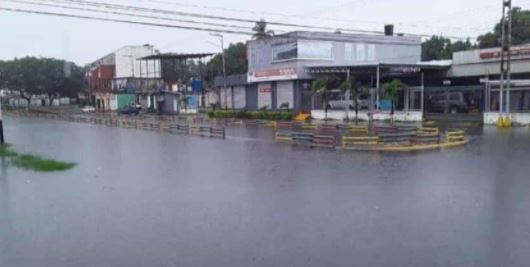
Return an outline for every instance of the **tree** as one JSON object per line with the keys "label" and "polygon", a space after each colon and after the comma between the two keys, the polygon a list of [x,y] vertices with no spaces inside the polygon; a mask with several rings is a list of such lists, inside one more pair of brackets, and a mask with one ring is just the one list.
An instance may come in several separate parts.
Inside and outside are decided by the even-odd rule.
{"label": "tree", "polygon": [[383,96],[391,101],[391,121],[393,124],[393,118],[395,107],[398,97],[398,92],[403,89],[407,88],[407,85],[402,82],[398,79],[394,79],[391,81],[383,84],[382,86],[383,92]]}
{"label": "tree", "polygon": [[274,35],[274,31],[270,30],[267,30],[267,25],[266,21],[263,18],[259,20],[261,21],[257,21],[255,25],[252,29],[254,33],[253,32],[252,38],[255,39],[261,39],[273,36]]}
{"label": "tree", "polygon": [[328,77],[323,77],[313,81],[311,87],[312,90],[311,95],[314,96],[317,94],[322,94],[322,103],[324,107],[325,113],[325,118],[327,121],[327,116],[329,105],[329,100],[328,91],[327,93],[329,86],[328,88],[329,81],[330,81]]}
{"label": "tree", "polygon": [[[523,10],[519,7],[513,7],[512,10],[512,44],[517,45],[530,42],[530,10]],[[502,30],[501,21],[495,25],[493,30],[477,38],[479,48],[487,48],[496,47],[500,46],[500,42],[502,35]]]}
{"label": "tree", "polygon": [[30,100],[33,95],[41,95],[46,94],[50,99],[50,105],[54,98],[61,96],[76,97],[78,92],[84,89],[84,73],[83,69],[70,62],[49,58],[23,57],[25,58],[15,59],[11,61],[4,62],[2,67],[4,74],[4,86],[11,90],[19,91],[22,98],[26,99],[29,109]]}
{"label": "tree", "polygon": [[451,59],[453,52],[463,51],[468,50],[475,48],[475,47],[468,38],[466,41],[457,41],[453,43],[450,39],[442,36],[433,36],[427,40],[422,43],[422,60],[425,61],[434,60]]}
{"label": "tree", "polygon": [[357,125],[358,122],[358,95],[363,92],[366,88],[362,86],[360,82],[354,78],[344,80],[341,84],[340,87],[342,89],[343,93],[348,93],[354,101],[355,117],[355,121]]}
{"label": "tree", "polygon": [[[239,42],[241,43],[230,44],[229,47],[224,50],[225,55],[226,67],[226,76],[237,74],[246,74],[248,70],[248,64],[246,58],[246,44]],[[217,53],[206,65],[207,72],[205,79],[209,84],[213,83],[213,79],[217,76],[222,76],[222,55]]]}

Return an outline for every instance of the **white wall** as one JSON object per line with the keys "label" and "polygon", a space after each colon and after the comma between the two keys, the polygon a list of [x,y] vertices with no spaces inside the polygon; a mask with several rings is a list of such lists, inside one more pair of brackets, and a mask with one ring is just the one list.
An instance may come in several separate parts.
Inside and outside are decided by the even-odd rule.
{"label": "white wall", "polygon": [[[514,123],[519,124],[526,125],[530,124],[530,113],[511,113],[507,116],[509,116],[513,124]],[[497,121],[499,118],[499,113],[497,112],[485,112],[484,115],[484,124],[491,125],[496,125]]]}
{"label": "white wall", "polygon": [[244,109],[246,106],[246,90],[245,86],[235,86],[234,88],[233,86],[234,104],[233,102],[235,110],[236,109]]}
{"label": "white wall", "polygon": [[259,83],[258,86],[258,109],[260,109],[265,106],[269,109],[272,107],[272,84],[270,83]]}
{"label": "white wall", "polygon": [[110,96],[110,109],[111,111],[115,111],[119,108],[118,107],[117,95],[114,94]]}
{"label": "white wall", "polygon": [[289,110],[290,109],[292,109],[294,105],[293,101],[294,97],[293,90],[293,81],[280,81],[282,82],[277,82],[277,108],[280,108],[283,103],[288,103]]}
{"label": "white wall", "polygon": [[[146,64],[146,61],[140,61],[136,59],[155,54],[155,50],[153,46],[126,46],[119,49],[115,52],[116,74],[116,78],[131,77],[154,77],[159,78],[160,76],[153,73],[155,69],[155,63],[158,73],[159,71],[158,61],[150,60]],[[149,70],[149,75],[147,75],[147,67]],[[133,68],[134,70],[134,76],[133,73]]]}
{"label": "white wall", "polygon": [[227,87],[226,90],[223,88],[220,89],[220,95],[221,107],[223,108],[227,107],[228,109],[232,109],[233,107],[232,98],[232,94],[231,87]]}
{"label": "white wall", "polygon": [[[407,112],[401,111],[396,111],[394,115],[394,120],[397,121],[420,122],[424,119],[421,111],[411,111]],[[353,120],[355,117],[355,111],[348,111],[346,114],[346,111],[333,110],[329,110],[327,114],[327,119],[340,120],[344,120],[347,115],[350,120]],[[379,121],[390,120],[391,118],[390,114],[385,112],[378,112],[374,114],[373,119]],[[311,110],[311,116],[315,119],[325,119],[325,114],[324,110]],[[367,121],[369,118],[368,111],[359,111],[358,116],[359,119]]]}

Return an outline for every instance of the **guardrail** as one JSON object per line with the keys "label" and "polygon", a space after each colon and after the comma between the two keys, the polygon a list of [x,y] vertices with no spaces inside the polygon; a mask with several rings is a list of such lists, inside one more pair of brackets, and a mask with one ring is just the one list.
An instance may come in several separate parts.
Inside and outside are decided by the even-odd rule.
{"label": "guardrail", "polygon": [[296,132],[292,134],[294,144],[301,145],[306,145],[310,146],[312,142],[313,138],[313,134],[311,133],[300,132]]}
{"label": "guardrail", "polygon": [[377,135],[384,133],[396,133],[400,130],[396,127],[390,126],[375,126],[374,129],[374,133]]}
{"label": "guardrail", "polygon": [[156,122],[140,122],[140,124],[136,126],[138,127],[136,128],[140,129],[154,131],[159,131],[161,130],[160,123]]}
{"label": "guardrail", "polygon": [[421,127],[417,128],[417,133],[420,134],[434,134],[438,135],[439,134],[439,130],[438,128],[428,127]]}
{"label": "guardrail", "polygon": [[361,135],[369,134],[369,130],[368,126],[350,126],[352,127],[348,129],[349,132],[353,134],[359,135],[363,134]]}
{"label": "guardrail", "polygon": [[309,130],[313,130],[318,128],[318,125],[309,123],[304,123],[298,122],[294,125],[298,124],[300,129]]}
{"label": "guardrail", "polygon": [[291,143],[295,145],[299,145],[311,147],[317,147],[335,149],[336,147],[336,140],[335,136],[315,135],[311,133],[303,132],[295,132],[277,131],[275,135],[275,140],[278,142],[284,142]]}
{"label": "guardrail", "polygon": [[289,121],[278,121],[276,124],[276,128],[280,129],[284,128],[288,128],[290,129],[294,127],[294,126],[293,122]]}
{"label": "guardrail", "polygon": [[323,131],[335,131],[337,130],[337,126],[335,125],[321,124],[318,126],[318,130]]}
{"label": "guardrail", "polygon": [[184,134],[188,135],[190,132],[190,126],[187,124],[169,124],[168,131],[171,133],[180,134]]}
{"label": "guardrail", "polygon": [[327,136],[319,135],[315,135],[314,137],[313,135],[311,146],[316,147],[321,147],[326,148],[335,149],[336,145],[336,140],[334,136]]}
{"label": "guardrail", "polygon": [[379,137],[375,136],[361,137],[343,136],[342,139],[342,149],[346,149],[359,146],[371,146],[378,145],[379,143]]}
{"label": "guardrail", "polygon": [[114,126],[118,127],[119,123],[120,122],[116,119],[105,119],[104,121],[104,125],[110,126]]}
{"label": "guardrail", "polygon": [[121,126],[125,128],[137,128],[138,126],[137,121],[133,120],[122,120],[121,122]]}
{"label": "guardrail", "polygon": [[225,128],[216,128],[210,127],[210,137],[225,138]]}
{"label": "guardrail", "polygon": [[260,123],[256,120],[246,120],[245,119],[244,124],[246,127],[253,126],[258,126],[259,124]]}
{"label": "guardrail", "polygon": [[378,135],[380,143],[388,144],[395,143],[402,143],[409,142],[410,144],[412,137],[416,135],[415,134],[414,132],[398,132],[394,133],[386,133],[380,134]]}
{"label": "guardrail", "polygon": [[445,135],[446,137],[446,141],[449,143],[457,142],[461,142],[466,140],[464,131],[451,129],[452,130],[447,130]]}
{"label": "guardrail", "polygon": [[418,134],[414,136],[413,136],[411,140],[411,143],[416,144],[425,144],[440,143],[441,139],[439,134]]}
{"label": "guardrail", "polygon": [[291,132],[289,132],[277,131],[275,135],[275,140],[278,142],[292,142],[293,140],[293,136]]}
{"label": "guardrail", "polygon": [[211,127],[207,126],[191,126],[190,131],[190,135],[195,135],[199,136],[208,137],[210,136],[210,131]]}

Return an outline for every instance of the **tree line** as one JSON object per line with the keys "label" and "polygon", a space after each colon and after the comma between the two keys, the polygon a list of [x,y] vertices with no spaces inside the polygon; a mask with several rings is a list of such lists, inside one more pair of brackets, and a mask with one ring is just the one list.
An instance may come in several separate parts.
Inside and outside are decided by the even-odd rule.
{"label": "tree line", "polygon": [[23,57],[25,58],[17,58],[7,61],[0,61],[0,89],[7,89],[20,92],[20,96],[28,101],[28,105],[32,96],[37,95],[46,95],[50,98],[50,106],[54,99],[61,97],[77,98],[78,93],[84,90],[85,85],[84,78],[84,68],[68,61],[51,58]]}
{"label": "tree line", "polygon": [[[453,52],[463,51],[467,50],[497,47],[501,46],[500,42],[502,34],[502,29],[501,22],[495,24],[493,30],[479,36],[478,37],[475,43],[473,43],[468,39],[464,41],[460,41],[452,42],[451,39],[440,36],[434,36],[422,43],[422,60],[426,61],[431,60],[451,59]],[[514,7],[512,10],[512,45],[518,45],[528,43],[530,42],[530,10],[524,10],[518,7]]]}

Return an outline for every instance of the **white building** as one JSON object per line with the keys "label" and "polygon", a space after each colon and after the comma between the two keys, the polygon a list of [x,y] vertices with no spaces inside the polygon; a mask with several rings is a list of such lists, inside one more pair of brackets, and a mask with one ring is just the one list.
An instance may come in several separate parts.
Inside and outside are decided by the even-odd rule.
{"label": "white building", "polygon": [[[159,52],[151,45],[143,45],[141,46],[125,46],[117,50],[113,53],[114,55],[115,68],[116,68],[115,78],[128,78],[133,77],[156,78],[160,78],[160,74],[152,71],[159,68],[159,61],[141,61],[137,59],[147,56],[153,55]],[[147,70],[152,70],[148,74]]]}

